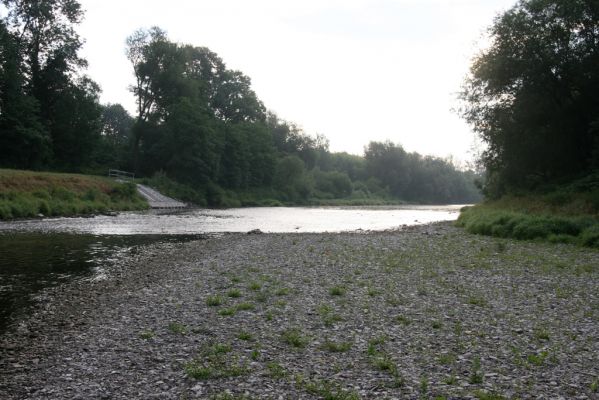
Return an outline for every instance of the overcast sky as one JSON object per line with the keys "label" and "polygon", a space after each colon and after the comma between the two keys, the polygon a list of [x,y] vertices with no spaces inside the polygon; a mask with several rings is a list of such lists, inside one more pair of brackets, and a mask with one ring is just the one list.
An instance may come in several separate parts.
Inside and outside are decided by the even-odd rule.
{"label": "overcast sky", "polygon": [[516,0],[306,0],[300,1],[270,0],[169,0],[80,0],[87,14],[78,30],[86,42],[82,55],[89,61],[88,73],[103,88],[102,103],[121,103],[133,113],[135,100],[127,87],[133,83],[132,69],[124,54],[125,38],[138,28],[156,25],[167,31],[171,40],[210,48],[222,58],[230,69],[238,69],[251,78],[254,90],[267,107],[284,119],[298,123],[309,134],[322,133],[330,139],[331,150],[362,154],[364,146],[371,140],[390,140],[401,143],[407,150],[446,157],[450,154],[462,160],[468,160],[474,136],[468,126],[451,110],[457,106],[456,94],[467,72],[470,60],[481,44],[481,36],[497,14],[512,6]]}

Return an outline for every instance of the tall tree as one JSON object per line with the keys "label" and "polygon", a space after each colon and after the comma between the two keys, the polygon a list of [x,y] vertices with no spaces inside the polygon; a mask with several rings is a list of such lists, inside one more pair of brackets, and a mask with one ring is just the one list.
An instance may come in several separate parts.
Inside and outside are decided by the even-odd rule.
{"label": "tall tree", "polygon": [[487,187],[489,195],[498,195],[515,188],[531,188],[536,185],[571,178],[588,172],[597,162],[599,143],[599,132],[596,128],[599,118],[599,3],[591,0],[521,0],[511,9],[497,18],[489,31],[491,45],[475,58],[462,94],[465,104],[463,115],[489,146],[482,156],[490,177]]}

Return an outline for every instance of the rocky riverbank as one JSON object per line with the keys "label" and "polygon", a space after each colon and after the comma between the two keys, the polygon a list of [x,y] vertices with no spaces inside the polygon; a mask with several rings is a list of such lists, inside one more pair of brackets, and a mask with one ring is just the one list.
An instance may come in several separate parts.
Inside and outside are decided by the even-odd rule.
{"label": "rocky riverbank", "polygon": [[0,339],[0,394],[7,399],[78,399],[291,398],[364,399],[387,398],[599,398],[599,252],[572,246],[517,242],[472,235],[444,223],[379,233],[229,235],[181,244],[161,244],[150,246],[117,268],[108,269],[108,279],[72,282],[47,292],[47,302]]}

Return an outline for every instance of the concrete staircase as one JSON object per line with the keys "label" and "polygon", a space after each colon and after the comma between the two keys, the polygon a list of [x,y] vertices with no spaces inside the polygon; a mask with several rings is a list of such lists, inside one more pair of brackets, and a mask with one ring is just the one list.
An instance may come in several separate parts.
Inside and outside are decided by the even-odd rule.
{"label": "concrete staircase", "polygon": [[187,204],[168,197],[163,195],[157,191],[145,185],[137,184],[137,189],[141,196],[143,196],[148,202],[151,208],[160,209],[186,208]]}

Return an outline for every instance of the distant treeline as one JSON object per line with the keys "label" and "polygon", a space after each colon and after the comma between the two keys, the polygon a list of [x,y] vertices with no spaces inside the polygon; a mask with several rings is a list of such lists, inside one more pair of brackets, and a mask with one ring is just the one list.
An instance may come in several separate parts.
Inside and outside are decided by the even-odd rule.
{"label": "distant treeline", "polygon": [[132,116],[119,104],[99,104],[99,86],[81,72],[87,63],[77,55],[82,43],[73,27],[83,18],[80,4],[74,0],[51,0],[31,2],[2,0],[9,13],[0,20],[0,167],[26,169],[43,169],[102,174],[110,167],[130,170],[171,188],[200,204],[216,206],[258,203],[265,199],[292,204],[322,203],[342,199],[355,204],[405,201],[428,203],[471,203],[480,199],[473,172],[460,170],[448,160],[406,152],[400,145],[389,142],[372,142],[366,146],[364,156],[330,152],[326,137],[306,135],[297,125],[280,119],[266,109],[251,87],[249,78],[239,71],[230,70],[215,53],[206,48],[172,42],[160,28],[137,31],[127,39],[127,53],[135,79],[132,91],[136,99],[136,115]]}

